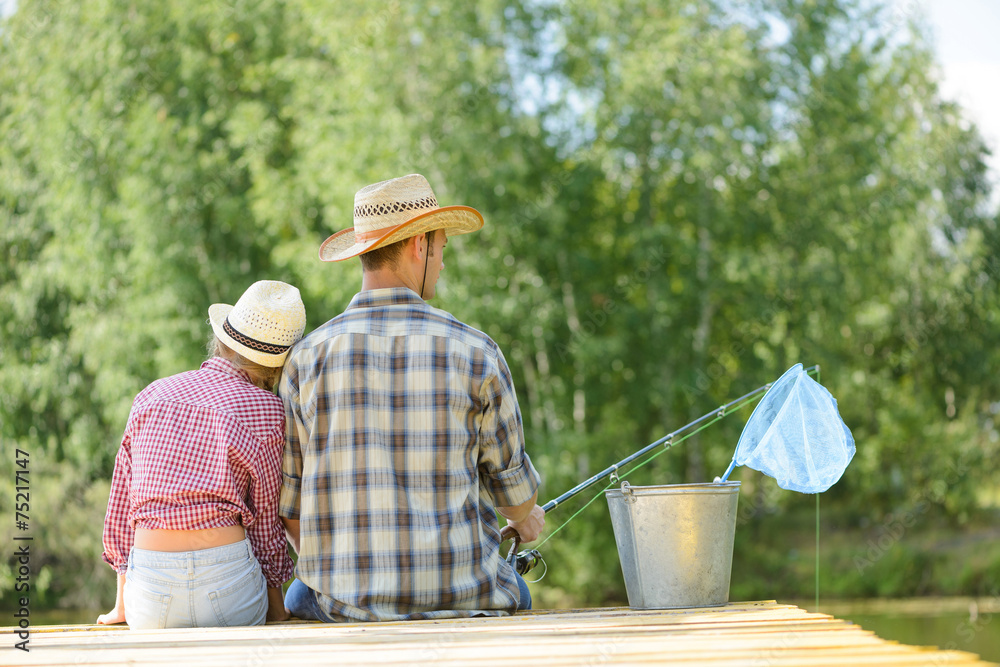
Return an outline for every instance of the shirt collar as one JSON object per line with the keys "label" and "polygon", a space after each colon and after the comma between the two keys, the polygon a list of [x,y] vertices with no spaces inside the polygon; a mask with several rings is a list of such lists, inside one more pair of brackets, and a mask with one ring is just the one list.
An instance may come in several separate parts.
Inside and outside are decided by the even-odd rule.
{"label": "shirt collar", "polygon": [[239,368],[229,360],[221,357],[215,356],[203,362],[200,368],[203,370],[211,370],[224,373],[243,380],[250,382],[250,377],[246,372]]}
{"label": "shirt collar", "polygon": [[355,295],[348,306],[347,310],[355,308],[377,308],[400,305],[404,306],[428,308],[430,306],[412,290],[405,287],[396,287],[368,290],[362,291]]}

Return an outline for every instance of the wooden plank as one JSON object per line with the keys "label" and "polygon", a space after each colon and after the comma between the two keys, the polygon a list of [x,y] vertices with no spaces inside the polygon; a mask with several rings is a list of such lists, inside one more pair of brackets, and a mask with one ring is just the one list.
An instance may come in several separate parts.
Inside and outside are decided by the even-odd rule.
{"label": "wooden plank", "polygon": [[[454,645],[471,644],[485,648],[501,647],[510,641],[512,633],[451,634],[444,633],[418,638],[373,633],[364,635],[333,636],[316,633],[303,634],[261,635],[242,634],[214,638],[191,638],[197,631],[184,635],[172,633],[158,636],[148,633],[137,633],[128,637],[103,637],[99,635],[60,637],[36,644],[50,649],[73,648],[96,644],[131,650],[149,650],[162,647],[208,648],[219,645],[253,645],[263,642],[285,646],[335,643],[339,646],[363,646],[375,645],[385,648],[429,643]],[[657,642],[718,644],[737,642],[760,647],[779,645],[790,646],[806,643],[828,645],[851,643],[857,645],[887,643],[871,633],[852,625],[840,630],[791,628],[764,635],[756,631],[670,634],[625,628],[615,632],[587,633],[571,628],[543,634],[515,634],[520,644],[527,647],[554,648],[590,642],[595,643],[639,642],[654,637]]]}
{"label": "wooden plank", "polygon": [[105,635],[77,632],[49,634],[37,640],[47,646],[70,646],[78,644],[86,637],[100,636],[101,640],[125,647],[154,645],[163,642],[210,645],[219,641],[234,642],[279,638],[285,642],[335,641],[345,643],[426,641],[446,636],[453,641],[466,640],[484,643],[497,638],[504,640],[515,634],[521,641],[550,641],[555,634],[565,638],[587,638],[626,637],[630,635],[653,635],[670,638],[689,636],[752,636],[775,642],[774,634],[796,635],[852,632],[874,637],[872,633],[843,621],[836,620],[823,623],[787,623],[763,625],[744,623],[721,626],[697,626],[621,625],[601,627],[583,627],[573,624],[528,628],[518,626],[503,628],[436,628],[420,633],[396,631],[381,628],[341,626],[285,627],[280,632],[267,629],[239,628],[212,632],[207,629],[195,631],[161,630],[157,631],[111,632]]}
{"label": "wooden plank", "polygon": [[[545,610],[508,617],[404,622],[328,624],[297,622],[256,627],[177,630],[130,631],[123,626],[57,626],[32,629],[32,652],[6,651],[0,654],[0,664],[49,665],[75,664],[86,665],[167,664],[194,667],[232,663],[255,665],[328,663],[333,657],[338,666],[378,664],[382,667],[433,663],[435,667],[466,665],[505,665],[526,662],[539,666],[676,663],[706,665],[894,665],[915,664],[986,665],[971,654],[908,646],[886,641],[849,622],[770,601],[701,609],[673,610],[633,610],[621,607],[583,610]],[[9,647],[15,642],[14,628],[3,628],[0,635]]]}
{"label": "wooden plank", "polygon": [[810,664],[851,665],[855,667],[879,664],[932,664],[983,665],[968,654],[895,650],[893,646],[822,649],[813,648],[756,650],[743,648],[711,648],[679,646],[665,644],[643,647],[624,645],[594,651],[585,645],[576,650],[540,654],[511,649],[510,641],[505,650],[488,652],[472,647],[467,650],[439,649],[414,645],[394,651],[358,650],[338,645],[306,646],[295,649],[240,646],[234,647],[219,646],[207,651],[200,648],[131,652],[77,651],[32,651],[32,660],[20,664],[46,665],[69,664],[105,665],[128,664],[156,664],[193,666],[227,664],[297,664],[328,663],[333,657],[338,665],[400,665],[432,663],[436,666],[461,665],[509,665],[527,661],[536,665],[627,664],[714,664],[799,665]]}

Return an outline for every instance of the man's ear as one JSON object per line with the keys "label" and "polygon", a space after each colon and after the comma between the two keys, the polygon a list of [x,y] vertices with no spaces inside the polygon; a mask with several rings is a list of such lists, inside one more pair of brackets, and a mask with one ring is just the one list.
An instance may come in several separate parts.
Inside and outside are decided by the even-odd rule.
{"label": "man's ear", "polygon": [[423,233],[410,238],[412,245],[410,249],[415,258],[422,261],[424,257],[424,253],[426,252],[426,240],[427,234]]}

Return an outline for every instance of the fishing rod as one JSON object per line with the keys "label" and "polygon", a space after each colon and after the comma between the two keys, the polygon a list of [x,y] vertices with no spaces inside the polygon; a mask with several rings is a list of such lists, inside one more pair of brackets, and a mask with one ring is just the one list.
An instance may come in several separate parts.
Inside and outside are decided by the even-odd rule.
{"label": "fishing rod", "polygon": [[[769,390],[773,383],[768,383],[700,417],[668,434],[580,483],[556,498],[549,501],[541,507],[547,513],[606,477],[613,484],[618,481],[618,470],[660,446],[669,449],[674,443],[674,438],[712,418],[721,418],[727,415],[727,410]],[[515,553],[520,543],[519,537],[514,529],[506,527],[500,532],[502,541],[510,538],[514,540],[506,560],[522,575],[529,571],[542,560],[539,552],[535,548]],[[806,369],[806,374],[819,374],[819,364]]]}

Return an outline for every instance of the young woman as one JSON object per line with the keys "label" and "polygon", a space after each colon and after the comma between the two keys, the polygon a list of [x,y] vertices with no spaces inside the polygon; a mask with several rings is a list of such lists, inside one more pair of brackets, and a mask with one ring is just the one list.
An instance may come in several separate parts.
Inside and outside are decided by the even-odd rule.
{"label": "young woman", "polygon": [[104,527],[104,558],[118,573],[116,607],[96,620],[100,625],[127,622],[132,629],[250,625],[288,618],[282,599],[281,584],[292,577],[292,565],[277,511],[284,432],[284,409],[273,391],[289,348],[302,336],[306,313],[297,288],[278,281],[259,281],[250,287],[234,305],[216,304],[208,308],[213,334],[209,358],[198,369],[155,381],[135,398],[117,457]]}

